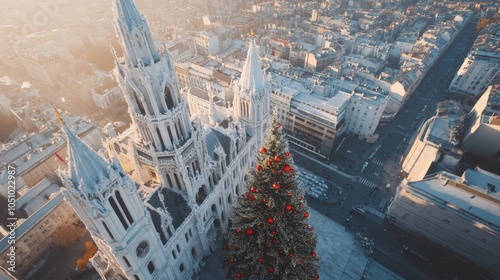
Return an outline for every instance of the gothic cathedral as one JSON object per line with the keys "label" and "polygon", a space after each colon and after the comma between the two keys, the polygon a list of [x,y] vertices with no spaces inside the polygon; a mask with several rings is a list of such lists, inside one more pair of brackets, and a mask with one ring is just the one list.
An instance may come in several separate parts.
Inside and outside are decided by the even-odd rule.
{"label": "gothic cathedral", "polygon": [[[91,262],[103,279],[189,279],[201,268],[203,257],[215,251],[217,234],[226,228],[231,205],[243,191],[247,168],[251,167],[253,159],[262,143],[269,119],[269,91],[260,66],[258,51],[252,38],[241,76],[234,86],[235,93],[232,107],[224,108],[214,105],[213,98],[209,98],[210,106],[209,112],[189,113],[184,94],[189,97],[189,89],[184,89],[183,96],[178,84],[173,63],[165,48],[157,48],[154,43],[146,20],[138,11],[132,0],[114,0],[115,26],[123,52],[123,57],[119,57],[114,53],[116,63],[115,75],[127,101],[132,124],[128,130],[105,141],[110,158],[104,159],[90,148],[64,124],[63,129],[67,136],[69,160],[67,172],[62,175],[65,188],[63,192],[66,199],[73,207],[87,227],[99,249]],[[209,122],[203,122],[203,113],[208,115]]]}

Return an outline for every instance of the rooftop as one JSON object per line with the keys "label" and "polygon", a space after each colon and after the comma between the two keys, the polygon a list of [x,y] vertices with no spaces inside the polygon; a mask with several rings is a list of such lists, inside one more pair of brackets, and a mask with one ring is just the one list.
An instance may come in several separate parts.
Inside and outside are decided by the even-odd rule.
{"label": "rooftop", "polygon": [[462,178],[446,172],[442,172],[433,177],[427,178],[421,181],[407,182],[407,185],[416,190],[421,194],[426,194],[444,202],[443,204],[457,211],[475,216],[482,220],[495,226],[500,227],[500,192],[492,192],[482,186],[490,182],[500,186],[500,177],[491,173],[481,170],[467,170],[463,176],[466,180],[468,177],[471,181],[462,181]]}
{"label": "rooftop", "polygon": [[[165,187],[161,187],[151,195],[148,199],[147,203],[155,209],[163,209],[167,211],[171,215],[172,219],[172,225],[176,228],[180,226],[185,219],[191,212],[191,208],[187,204],[187,203],[181,195]],[[155,224],[155,229],[161,222],[160,215],[152,215],[153,221]],[[157,219],[153,219],[156,217]]]}

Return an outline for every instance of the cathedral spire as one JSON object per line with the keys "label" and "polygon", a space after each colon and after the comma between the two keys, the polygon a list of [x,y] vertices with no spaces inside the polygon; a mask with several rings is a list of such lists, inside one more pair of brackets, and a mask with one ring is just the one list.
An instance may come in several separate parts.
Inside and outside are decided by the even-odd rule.
{"label": "cathedral spire", "polygon": [[252,31],[250,35],[251,39],[245,63],[244,64],[241,76],[240,83],[241,89],[246,93],[252,95],[262,95],[264,90],[264,77],[261,69],[258,50],[255,44],[254,36]]}
{"label": "cathedral spire", "polygon": [[64,122],[62,128],[67,137],[68,152],[69,158],[69,178],[75,187],[81,186],[81,188],[89,193],[95,192],[97,184],[102,176],[109,178],[109,175],[106,161],[95,152],[68,128]]}
{"label": "cathedral spire", "polygon": [[132,0],[115,0],[115,26],[124,54],[126,63],[134,67],[138,67],[140,65],[148,66],[154,64],[160,60],[160,56],[152,39],[148,25],[145,19],[141,15]]}
{"label": "cathedral spire", "polygon": [[122,18],[129,28],[129,30],[131,30],[133,25],[140,27],[142,24],[142,19],[140,14],[132,0],[116,0],[116,6],[118,15]]}
{"label": "cathedral spire", "polygon": [[79,185],[89,193],[94,191],[100,177],[103,176],[109,178],[109,175],[107,167],[108,165],[105,160],[96,153],[76,135],[74,133],[67,125],[64,121],[58,110],[52,105],[55,116],[61,122],[63,131],[67,137],[67,141],[69,161],[68,165],[69,169],[69,178],[75,187],[78,187]]}

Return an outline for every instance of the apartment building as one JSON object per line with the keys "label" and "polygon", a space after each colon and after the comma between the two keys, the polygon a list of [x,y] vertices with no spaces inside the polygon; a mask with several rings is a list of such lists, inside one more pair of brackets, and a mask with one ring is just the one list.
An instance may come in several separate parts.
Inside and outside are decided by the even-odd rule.
{"label": "apartment building", "polygon": [[500,75],[500,24],[495,24],[486,27],[477,38],[474,45],[450,84],[449,91],[469,96],[476,97],[483,93],[493,80],[496,77]]}

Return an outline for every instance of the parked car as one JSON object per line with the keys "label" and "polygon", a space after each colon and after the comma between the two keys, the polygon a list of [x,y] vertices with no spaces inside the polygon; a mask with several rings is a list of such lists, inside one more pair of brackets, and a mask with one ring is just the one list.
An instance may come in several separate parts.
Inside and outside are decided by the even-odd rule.
{"label": "parked car", "polygon": [[364,206],[362,205],[356,205],[352,207],[353,210],[360,214],[364,216],[366,214],[366,210]]}

